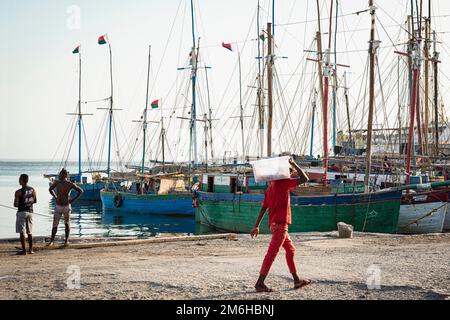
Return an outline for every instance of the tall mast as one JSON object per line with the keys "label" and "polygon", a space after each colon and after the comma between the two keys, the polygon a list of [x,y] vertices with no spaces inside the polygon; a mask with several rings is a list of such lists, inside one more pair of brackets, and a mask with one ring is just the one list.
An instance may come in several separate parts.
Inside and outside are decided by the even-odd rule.
{"label": "tall mast", "polygon": [[[421,60],[420,53],[420,49],[418,46],[417,40],[415,36],[415,31],[413,15],[413,8],[412,9],[411,17],[412,21],[412,33],[413,37],[411,43],[411,55],[413,77],[412,82],[412,92],[410,106],[410,120],[409,125],[408,146],[407,153],[406,176],[406,185],[410,184],[411,168],[412,155],[413,151],[414,127],[414,123],[417,100],[418,90],[418,83],[420,66]],[[411,7],[413,7],[413,0],[411,1]]]}
{"label": "tall mast", "polygon": [[191,78],[192,84],[192,103],[191,124],[192,130],[191,134],[191,138],[193,143],[194,151],[194,167],[196,168],[198,164],[197,145],[197,141],[196,118],[196,82],[197,64],[198,52],[196,52],[195,24],[194,11],[194,7],[193,0],[191,0],[191,15],[192,37],[192,74]]}
{"label": "tall mast", "polygon": [[78,160],[79,182],[81,182],[82,178],[82,147],[82,120],[81,99],[81,93],[82,87],[81,89],[82,79],[82,65],[81,56],[81,52],[80,50],[78,54],[79,56],[79,86],[78,91],[79,95],[78,104],[78,143],[79,141],[78,147],[79,151],[78,156]]}
{"label": "tall mast", "polygon": [[369,190],[369,181],[371,169],[371,160],[372,138],[373,118],[375,99],[374,84],[375,86],[375,57],[376,51],[378,47],[379,42],[375,40],[375,23],[376,19],[375,12],[376,9],[373,4],[373,0],[370,0],[369,3],[371,18],[371,27],[370,38],[369,51],[370,69],[370,73],[369,106],[367,137],[366,164],[364,183],[366,192],[370,191]]}
{"label": "tall mast", "polygon": [[322,61],[323,61],[322,47],[321,28],[321,24],[319,0],[317,0],[316,3],[317,8],[318,24],[318,30],[316,33],[317,56],[317,58],[319,83],[321,104],[323,105],[325,96],[324,95],[323,71]]}
{"label": "tall mast", "polygon": [[349,140],[350,148],[353,148],[352,135],[351,121],[350,119],[349,100],[348,93],[347,78],[346,73],[344,73],[344,84],[345,88],[343,89],[345,90],[344,92],[346,107],[347,121],[349,136]]}
{"label": "tall mast", "polygon": [[111,164],[111,156],[112,136],[113,114],[113,78],[112,57],[112,51],[110,42],[108,37],[108,42],[110,58],[110,90],[111,94],[110,98],[109,119],[109,123],[108,144],[108,151],[107,170],[108,178],[110,178]]}
{"label": "tall mast", "polygon": [[329,28],[329,35],[328,48],[325,53],[323,70],[324,82],[323,108],[323,151],[324,173],[324,184],[327,180],[328,156],[328,105],[329,83],[329,79],[331,74],[330,57],[330,52],[332,32],[332,20],[333,4],[332,0],[330,9]]}
{"label": "tall mast", "polygon": [[[416,84],[417,88],[416,105],[416,109],[417,129],[419,149],[419,155],[423,155],[422,132],[421,116],[420,103],[420,80],[419,78]],[[422,35],[422,0],[420,2],[420,10],[416,13],[419,15],[418,18],[417,25],[418,23],[417,32],[417,50],[420,50],[420,46]],[[420,63],[418,66],[418,71],[419,77],[420,79]],[[416,4],[417,6],[417,2],[416,0]]]}
{"label": "tall mast", "polygon": [[258,0],[257,17],[257,28],[258,50],[258,88],[257,94],[259,122],[259,139],[260,145],[259,156],[262,157],[264,153],[264,106],[263,85],[263,81],[261,67],[261,61],[263,61],[261,57],[265,54],[261,55],[261,38],[260,31],[261,33],[260,26],[260,4],[259,0]]}
{"label": "tall mast", "polygon": [[240,118],[241,134],[242,154],[242,155],[245,160],[245,148],[244,129],[244,125],[243,120],[244,116],[243,114],[242,95],[242,84],[241,65],[241,59],[239,49],[238,50],[238,57],[239,77],[239,93],[240,113]]}
{"label": "tall mast", "polygon": [[[424,140],[425,138],[423,154],[429,155],[428,145],[429,141],[429,82],[429,57],[430,59],[429,52],[430,48],[429,37],[429,27],[430,17],[425,19],[425,31],[424,54],[424,59],[425,64],[424,69],[424,82],[425,80],[424,87],[425,92],[424,101]],[[429,11],[429,17],[431,14]]]}
{"label": "tall mast", "polygon": [[149,105],[149,87],[150,75],[151,55],[151,45],[149,45],[148,67],[147,78],[146,97],[146,101],[144,113],[143,118],[143,139],[142,158],[141,169],[141,173],[144,174],[145,161],[146,143],[147,120],[147,114]]}
{"label": "tall mast", "polygon": [[205,153],[205,171],[208,172],[208,122],[211,122],[209,121],[208,120],[208,116],[205,112],[203,120],[204,122],[204,135]]}
{"label": "tall mast", "polygon": [[271,23],[267,23],[268,45],[267,66],[268,88],[268,129],[267,136],[267,155],[269,158],[272,154],[272,148],[271,144],[272,136],[272,132],[273,110],[273,70],[272,71],[273,63],[272,40],[272,29]]}
{"label": "tall mast", "polygon": [[212,111],[210,97],[209,85],[208,74],[208,68],[209,67],[205,66],[205,72],[207,91],[208,107],[209,117],[208,121],[209,127],[209,131],[211,155],[211,159],[214,159],[213,145],[212,126]]}
{"label": "tall mast", "polygon": [[[333,74],[334,83],[333,90],[333,155],[336,145],[336,140],[337,122],[336,115],[337,109],[336,111],[337,105],[337,90],[338,86],[337,75],[337,68],[335,68]],[[335,26],[334,41],[334,62],[336,66],[337,64],[337,36],[338,8],[339,2],[336,0]]]}
{"label": "tall mast", "polygon": [[311,128],[311,132],[310,151],[310,157],[313,157],[313,153],[314,135],[315,117],[317,102],[317,91],[318,90],[314,89],[314,92],[312,104],[312,111]]}
{"label": "tall mast", "polygon": [[163,171],[164,174],[165,172],[165,134],[164,121],[162,116],[161,119],[161,135],[162,153]]}
{"label": "tall mast", "polygon": [[438,80],[438,66],[439,52],[437,52],[436,43],[437,39],[436,38],[436,33],[437,32],[433,31],[433,62],[434,78],[433,83],[434,81],[434,107],[435,141],[435,155],[439,157],[439,118],[438,95],[439,91]]}
{"label": "tall mast", "polygon": [[274,36],[275,32],[275,0],[272,0],[272,36]]}

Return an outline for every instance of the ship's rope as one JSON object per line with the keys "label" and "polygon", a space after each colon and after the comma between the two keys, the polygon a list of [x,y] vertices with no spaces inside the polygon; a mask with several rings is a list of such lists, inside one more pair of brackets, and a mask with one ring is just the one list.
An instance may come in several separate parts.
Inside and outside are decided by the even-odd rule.
{"label": "ship's rope", "polygon": [[404,226],[398,228],[401,229],[405,229],[411,225],[416,224],[421,220],[429,216],[431,216],[445,206],[447,206],[447,202],[444,202],[441,206],[437,208],[433,208],[430,212],[427,213],[423,216],[419,218]]}
{"label": "ship's rope", "polygon": [[[37,215],[46,217],[53,218],[53,216],[51,215],[45,214],[34,212],[32,212],[33,215]],[[12,210],[17,211],[17,208],[16,208],[9,206],[1,204],[0,203],[0,207],[1,207]]]}

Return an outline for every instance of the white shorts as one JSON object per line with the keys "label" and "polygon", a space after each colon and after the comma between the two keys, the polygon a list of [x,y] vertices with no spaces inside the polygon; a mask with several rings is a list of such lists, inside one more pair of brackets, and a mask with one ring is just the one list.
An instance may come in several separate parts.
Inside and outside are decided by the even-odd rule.
{"label": "white shorts", "polygon": [[70,220],[70,214],[72,210],[71,207],[70,203],[69,205],[64,206],[60,205],[56,205],[54,213],[53,225],[53,229],[54,228],[58,227],[59,222],[62,216],[64,216],[64,222],[65,224],[69,224]]}
{"label": "white shorts", "polygon": [[16,233],[23,234],[28,234],[28,235],[32,234],[32,226],[33,222],[32,217],[32,212],[22,211],[21,212],[17,212],[16,217]]}

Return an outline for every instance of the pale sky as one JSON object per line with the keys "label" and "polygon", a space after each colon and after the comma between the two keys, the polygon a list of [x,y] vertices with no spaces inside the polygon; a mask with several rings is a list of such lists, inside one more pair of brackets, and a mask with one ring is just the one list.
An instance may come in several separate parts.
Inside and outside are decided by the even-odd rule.
{"label": "pale sky", "polygon": [[[109,66],[107,46],[98,46],[97,37],[107,33],[113,47],[115,107],[123,110],[116,113],[118,143],[124,160],[141,158],[139,148],[132,152],[126,145],[134,142],[137,132],[135,120],[139,119],[145,104],[145,97],[148,45],[152,45],[151,101],[162,98],[162,113],[170,125],[167,133],[173,159],[187,160],[188,130],[187,123],[180,120],[167,120],[170,115],[182,116],[183,107],[189,105],[191,98],[187,83],[189,71],[176,71],[186,65],[192,41],[188,0],[131,0],[127,1],[111,0],[0,0],[0,159],[52,159],[58,149],[57,160],[62,157],[62,151],[58,146],[72,119],[65,114],[76,111],[78,96],[78,56],[70,53],[80,43],[83,61],[83,100],[88,101],[109,97]],[[208,71],[211,104],[214,111],[214,149],[217,157],[222,157],[225,151],[240,152],[240,135],[237,119],[231,117],[239,115],[237,60],[237,42],[242,55],[242,71],[245,111],[246,116],[253,115],[256,99],[248,87],[253,85],[256,74],[256,0],[195,0],[196,12],[196,36],[200,38],[200,52],[203,63],[211,67]],[[294,116],[305,117],[309,107],[311,76],[290,75],[314,71],[314,63],[306,62],[304,50],[309,49],[317,27],[316,0],[276,0],[275,19],[277,25],[275,30],[276,54],[287,58],[277,60],[277,71],[286,105],[294,105]],[[349,81],[351,100],[356,104],[367,57],[370,21],[369,13],[351,14],[368,8],[368,0],[339,0],[337,58],[339,63],[350,65]],[[398,24],[403,23],[409,11],[407,0],[377,0],[378,36],[382,41],[379,57],[382,79],[392,62],[397,60],[391,41],[399,45],[402,41]],[[450,68],[448,39],[450,16],[450,2],[445,0],[432,0],[432,22],[444,43],[438,45],[442,62],[441,87],[445,103],[448,96]],[[86,135],[91,151],[100,149],[103,140],[97,138],[106,111],[96,109],[107,105],[98,103],[83,105],[83,112],[95,114],[85,118]],[[206,83],[204,69],[199,71],[199,114],[203,114],[207,107]],[[270,0],[261,0],[261,30],[270,18]],[[149,124],[150,149],[157,154],[157,140],[154,136],[159,131],[158,124]],[[309,143],[307,121],[302,118],[305,127],[298,132],[298,144]],[[161,110],[150,110],[150,120],[160,120]],[[323,18],[327,15],[330,1],[321,0]],[[221,47],[222,41],[233,43],[234,52],[229,52]],[[246,139],[254,145],[256,138],[253,131],[247,130]],[[76,159],[76,139],[69,158]],[[322,20],[322,32],[328,30],[328,20]],[[203,141],[203,131],[199,128],[198,136],[199,144]],[[340,122],[345,118],[341,109],[337,114]],[[424,15],[428,16],[427,1],[424,1]],[[251,119],[246,117],[246,125],[251,126]]]}

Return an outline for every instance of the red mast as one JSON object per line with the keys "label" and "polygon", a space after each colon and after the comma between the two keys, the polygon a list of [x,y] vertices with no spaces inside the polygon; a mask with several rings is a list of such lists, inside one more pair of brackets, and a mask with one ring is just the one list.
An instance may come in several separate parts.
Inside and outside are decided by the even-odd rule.
{"label": "red mast", "polygon": [[333,0],[331,0],[330,16],[329,23],[329,35],[328,48],[325,53],[324,60],[324,68],[323,72],[324,80],[324,85],[323,108],[323,148],[324,153],[323,157],[324,165],[324,184],[327,180],[328,156],[328,105],[329,83],[329,78],[331,73],[330,60],[330,52],[332,36],[332,27],[333,5]]}

